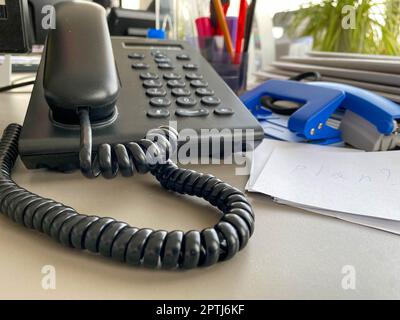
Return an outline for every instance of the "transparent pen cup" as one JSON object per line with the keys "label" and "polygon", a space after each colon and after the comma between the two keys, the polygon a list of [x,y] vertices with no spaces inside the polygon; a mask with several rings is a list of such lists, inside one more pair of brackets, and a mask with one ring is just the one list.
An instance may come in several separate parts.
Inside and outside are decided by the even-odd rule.
{"label": "transparent pen cup", "polygon": [[223,38],[219,37],[212,37],[208,38],[198,38],[198,44],[202,55],[213,67],[220,76],[235,93],[239,95],[246,90],[248,65],[248,53],[243,53],[237,54],[233,59],[229,53],[228,53],[223,43]]}

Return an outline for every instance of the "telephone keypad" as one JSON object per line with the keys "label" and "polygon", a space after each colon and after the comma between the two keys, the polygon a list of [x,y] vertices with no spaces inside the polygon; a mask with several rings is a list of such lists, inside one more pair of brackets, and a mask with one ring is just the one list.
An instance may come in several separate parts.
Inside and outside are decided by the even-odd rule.
{"label": "telephone keypad", "polygon": [[[209,88],[209,84],[202,74],[197,71],[199,67],[196,63],[192,63],[190,55],[186,53],[172,54],[157,50],[151,52],[150,58],[143,54],[143,61],[139,62],[133,64],[134,68],[139,70],[143,68],[149,69],[149,71],[140,73],[139,76],[145,89],[146,96],[148,97],[149,109],[147,112],[147,117],[158,118],[165,118],[170,117],[171,113],[170,109],[176,107],[174,113],[180,117],[204,117],[209,116],[211,112],[219,116],[227,116],[233,114],[233,109],[222,107],[216,108],[219,110],[206,110],[221,105],[221,99],[215,96],[215,91],[211,88]],[[136,54],[132,53],[129,56],[130,59],[141,59],[141,53]],[[156,70],[166,70],[160,74]],[[177,71],[179,65],[181,72]],[[183,80],[187,78],[187,82]]]}

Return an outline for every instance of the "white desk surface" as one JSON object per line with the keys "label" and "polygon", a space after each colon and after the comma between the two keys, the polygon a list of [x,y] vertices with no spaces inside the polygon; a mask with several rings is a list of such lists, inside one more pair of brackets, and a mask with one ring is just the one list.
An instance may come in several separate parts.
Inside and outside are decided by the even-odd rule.
{"label": "white desk surface", "polygon": [[[81,251],[64,247],[46,236],[17,225],[4,216],[0,214],[0,298],[75,299],[83,298],[96,299],[295,299],[309,299],[400,298],[400,237],[395,235],[321,216],[285,206],[277,205],[262,195],[248,194],[256,214],[256,231],[248,246],[232,260],[209,268],[182,272],[158,271],[132,267]],[[109,181],[100,178],[94,181],[83,178],[80,173],[66,174],[42,171],[27,171],[19,161],[13,175],[17,183],[29,190],[72,206],[82,213],[112,216],[139,227],[163,228],[167,230],[201,228],[214,224],[217,220],[217,212],[202,201],[188,197],[165,192],[150,175],[132,178],[119,178]],[[25,89],[25,93],[0,93],[0,126],[1,132],[11,121],[22,124],[29,98],[29,90]],[[234,176],[234,166],[228,165],[191,166],[200,171],[209,172],[243,190],[247,176]],[[41,286],[41,268],[45,265],[53,265],[56,269],[56,290],[44,290]],[[350,264],[356,269],[356,290],[342,290],[342,267]]]}

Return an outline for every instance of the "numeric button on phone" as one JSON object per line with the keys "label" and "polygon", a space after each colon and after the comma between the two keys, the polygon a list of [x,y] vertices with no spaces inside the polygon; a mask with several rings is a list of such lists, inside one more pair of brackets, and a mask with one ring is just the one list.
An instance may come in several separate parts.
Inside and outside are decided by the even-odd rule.
{"label": "numeric button on phone", "polygon": [[198,69],[198,65],[191,63],[186,63],[188,64],[184,64],[183,67],[186,70],[196,70]]}
{"label": "numeric button on phone", "polygon": [[207,96],[213,96],[215,94],[214,90],[213,90],[209,88],[199,88],[195,90],[197,95],[202,97]]}
{"label": "numeric button on phone", "polygon": [[162,51],[158,50],[154,50],[156,51],[153,51],[152,50],[151,55],[155,57],[161,56],[165,56],[165,55]]}
{"label": "numeric button on phone", "polygon": [[158,68],[164,70],[168,70],[176,68],[171,64],[169,63],[160,63],[159,65],[158,63]]}
{"label": "numeric button on phone", "polygon": [[186,84],[185,83],[184,81],[180,80],[169,80],[167,83],[168,87],[173,88],[184,88]]}
{"label": "numeric button on phone", "polygon": [[196,105],[197,104],[197,100],[191,97],[179,97],[176,102],[179,106],[184,107],[191,107]]}
{"label": "numeric button on phone", "polygon": [[156,58],[158,57],[154,58],[154,61],[157,63],[169,63],[171,60],[167,57]]}
{"label": "numeric button on phone", "polygon": [[128,57],[131,59],[142,59],[146,56],[145,55],[141,53],[135,53],[137,52],[128,54]]}
{"label": "numeric button on phone", "polygon": [[185,96],[189,96],[191,95],[191,91],[189,89],[183,88],[173,88],[175,89],[171,89],[173,90],[171,91],[174,96],[179,97]]}
{"label": "numeric button on phone", "polygon": [[182,109],[178,108],[175,113],[176,113],[176,115],[183,117],[198,117],[205,116],[209,115],[209,111],[203,108],[199,109],[192,110],[190,109]]}
{"label": "numeric button on phone", "polygon": [[155,80],[159,78],[159,76],[155,73],[148,72],[144,72],[140,74],[140,78],[143,80],[155,79],[153,80]]}
{"label": "numeric button on phone", "polygon": [[202,75],[198,73],[192,72],[190,72],[186,74],[186,78],[189,80],[194,80],[203,79],[203,75]]}
{"label": "numeric button on phone", "polygon": [[161,97],[166,96],[167,92],[165,89],[161,88],[150,88],[146,90],[146,94],[151,97]]}
{"label": "numeric button on phone", "polygon": [[171,105],[171,101],[167,98],[161,97],[155,97],[157,98],[153,98],[150,100],[150,104],[155,107],[169,107],[167,106]]}
{"label": "numeric button on phone", "polygon": [[199,88],[203,88],[208,86],[208,83],[204,80],[192,80],[191,83],[190,83],[192,87]]}
{"label": "numeric button on phone", "polygon": [[154,54],[154,58],[157,59],[168,58],[168,57],[165,53],[159,52]]}
{"label": "numeric button on phone", "polygon": [[163,77],[165,78],[163,79],[170,80],[177,80],[181,79],[181,75],[173,72],[166,72],[168,73],[164,73]]}
{"label": "numeric button on phone", "polygon": [[149,117],[156,118],[165,118],[169,116],[170,114],[170,113],[167,109],[163,108],[164,109],[152,109],[148,110],[147,114]]}
{"label": "numeric button on phone", "polygon": [[221,99],[217,97],[211,96],[206,96],[201,99],[201,101],[202,103],[208,106],[217,106],[221,103]]}
{"label": "numeric button on phone", "polygon": [[163,84],[162,82],[158,80],[150,79],[151,80],[146,80],[143,82],[143,86],[146,88],[160,88],[164,85]]}
{"label": "numeric button on phone", "polygon": [[217,116],[218,115],[224,116],[233,115],[234,113],[233,109],[226,107],[219,107],[214,110],[214,112]]}
{"label": "numeric button on phone", "polygon": [[140,62],[138,63],[134,63],[132,64],[132,68],[139,70],[148,69],[149,67],[149,65],[145,63]]}
{"label": "numeric button on phone", "polygon": [[185,60],[187,61],[191,59],[189,55],[185,54],[179,54],[175,57],[179,60]]}

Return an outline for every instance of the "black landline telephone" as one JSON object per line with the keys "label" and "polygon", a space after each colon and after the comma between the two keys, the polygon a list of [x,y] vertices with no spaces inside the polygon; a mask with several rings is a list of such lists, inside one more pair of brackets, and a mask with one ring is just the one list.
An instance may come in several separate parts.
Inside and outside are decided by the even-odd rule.
{"label": "black landline telephone", "polygon": [[[145,126],[155,125],[160,119],[166,121],[165,106],[154,106],[172,99],[173,92],[166,96],[159,86],[159,76],[150,70],[146,59],[157,59],[158,69],[167,82],[180,86],[171,89],[181,89],[180,74],[171,70],[171,59],[160,52],[160,47],[173,54],[183,65],[187,78],[198,76],[192,84],[203,98],[204,106],[194,110],[182,107],[189,99],[180,99],[181,108],[175,109],[175,115],[183,118],[177,123],[201,127],[190,119],[207,116],[213,110],[214,118],[202,123],[237,126],[246,130],[246,125],[259,131],[259,127],[231,91],[227,88],[206,63],[182,43],[141,41],[130,40],[129,44],[137,50],[128,57],[136,62],[127,69],[137,77],[134,82],[126,79],[125,56],[114,59],[114,52],[121,56],[123,52],[114,48],[127,46],[126,39],[110,39],[104,9],[92,3],[75,1],[61,3],[56,6],[56,29],[50,31],[41,65],[23,127],[13,123],[6,128],[0,143],[0,210],[15,222],[49,235],[66,246],[88,250],[130,264],[156,268],[179,268],[188,269],[200,266],[207,266],[232,258],[237,252],[245,247],[254,230],[254,215],[250,204],[241,191],[210,175],[179,168],[168,158],[178,149],[178,131],[165,125],[149,130],[146,138],[135,136],[139,134],[136,127],[145,135]],[[63,171],[79,167],[85,177],[94,178],[101,174],[106,178],[114,178],[119,171],[124,177],[150,172],[168,190],[204,198],[222,211],[221,219],[215,226],[199,231],[155,231],[149,228],[139,229],[109,218],[79,214],[74,209],[50,199],[45,199],[18,186],[11,178],[11,171],[19,154],[27,168],[44,167]],[[149,102],[156,109],[149,109],[142,100],[138,81],[144,81],[142,86],[147,87],[146,96],[159,93],[160,97]],[[211,89],[206,87],[204,78],[200,79],[199,70],[211,75],[208,80],[220,97],[211,94]],[[137,100],[126,101],[128,90],[136,90]],[[146,121],[131,121],[136,116],[139,120],[143,116]],[[226,101],[231,104],[229,108],[223,105]]]}

